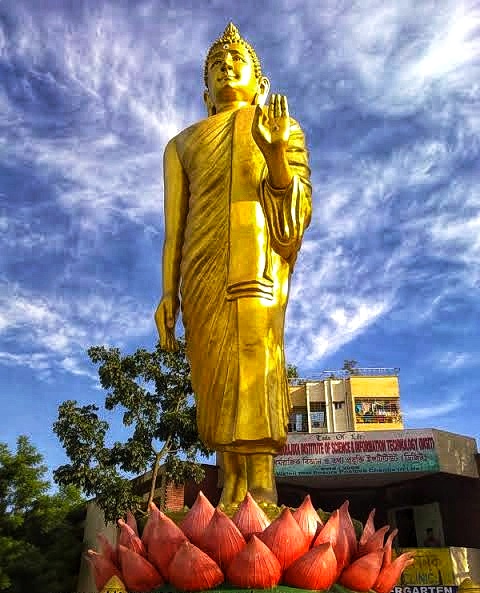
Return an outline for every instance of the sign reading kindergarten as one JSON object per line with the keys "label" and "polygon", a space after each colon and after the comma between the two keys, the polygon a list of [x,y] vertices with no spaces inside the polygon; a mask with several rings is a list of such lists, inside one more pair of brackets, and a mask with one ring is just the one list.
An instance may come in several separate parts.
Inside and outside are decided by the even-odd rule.
{"label": "sign reading kindergarten", "polygon": [[430,472],[439,471],[439,463],[432,430],[405,430],[404,431],[360,432],[318,434],[289,435],[287,443],[275,459],[275,473],[279,476],[323,475],[406,472]]}

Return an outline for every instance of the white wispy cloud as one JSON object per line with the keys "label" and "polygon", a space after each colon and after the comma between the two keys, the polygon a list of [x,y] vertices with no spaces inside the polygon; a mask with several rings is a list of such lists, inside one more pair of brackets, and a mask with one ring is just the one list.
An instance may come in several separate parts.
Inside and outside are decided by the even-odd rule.
{"label": "white wispy cloud", "polygon": [[454,396],[450,398],[442,401],[436,401],[427,406],[417,406],[409,404],[403,404],[403,416],[409,421],[413,421],[443,417],[456,411],[464,405],[464,400],[459,396]]}
{"label": "white wispy cloud", "polygon": [[[479,96],[478,7],[473,3],[444,0],[441,11],[435,3],[366,1],[346,7],[334,0],[286,1],[279,3],[280,17],[272,29],[268,5],[248,34],[256,46],[254,31],[266,29],[269,58],[282,66],[277,78],[281,85],[285,76],[295,96],[299,120],[310,134],[314,189],[314,216],[294,274],[289,312],[287,342],[293,359],[313,364],[357,337],[398,307],[398,292],[410,288],[411,296],[400,304],[408,324],[435,314],[438,304],[477,278],[480,258],[477,179],[465,180],[458,163],[479,154],[480,123]],[[5,159],[31,163],[34,175],[48,181],[55,200],[85,234],[99,233],[95,241],[84,239],[72,247],[74,260],[60,276],[76,276],[78,262],[92,256],[118,229],[112,219],[125,218],[128,222],[160,229],[162,216],[162,148],[179,129],[203,116],[198,98],[202,89],[201,57],[211,40],[201,19],[192,20],[190,12],[160,14],[154,4],[143,3],[126,14],[122,8],[104,2],[74,24],[50,12],[41,22],[25,12],[15,39],[3,40],[3,60],[12,64],[19,61],[26,67],[25,92],[46,121],[34,118],[0,89],[0,122],[10,134],[16,133],[14,144],[5,139]],[[90,323],[99,316],[105,324],[117,303],[105,296],[95,306],[91,298],[83,308],[69,297],[53,305],[32,292],[37,318],[20,297],[24,317],[48,330],[44,336],[35,336],[35,343],[76,372],[69,354],[86,342]],[[432,273],[425,263],[428,258],[459,263],[456,288],[446,281],[449,271]],[[49,116],[38,87],[49,90],[58,97],[58,128]],[[56,245],[34,229],[22,233],[24,245]],[[420,307],[415,293],[417,286],[436,285]],[[342,143],[341,135],[351,128],[360,130]],[[13,247],[14,232],[4,238]],[[363,118],[374,123],[361,127]],[[60,325],[63,314],[69,323]]]}
{"label": "white wispy cloud", "polygon": [[443,353],[438,357],[434,359],[436,364],[440,369],[455,370],[463,368],[471,365],[475,363],[476,358],[473,353],[469,352],[454,352],[448,351]]}
{"label": "white wispy cloud", "polygon": [[[16,142],[5,141],[5,160],[29,162],[35,174],[53,184],[58,202],[64,209],[81,216],[81,224],[88,229],[115,215],[143,223],[156,213],[160,225],[163,198],[162,151],[168,139],[189,123],[194,108],[178,110],[177,78],[180,62],[198,58],[199,42],[204,28],[200,23],[185,44],[185,32],[172,27],[162,20],[155,24],[134,11],[129,16],[137,19],[133,27],[123,9],[105,3],[90,11],[81,22],[71,23],[55,13],[46,13],[44,20],[36,20],[19,5],[17,9],[21,27],[5,45],[2,60],[8,65],[19,64],[26,68],[24,76],[24,102],[15,102],[2,93],[2,121],[6,130],[15,137]],[[55,108],[41,112],[48,94],[57,96]],[[136,26],[148,28],[157,41],[154,47],[150,42],[151,38],[139,33]],[[33,118],[27,109],[36,108],[39,115]]]}
{"label": "white wispy cloud", "polygon": [[25,366],[40,371],[44,375],[55,370],[61,369],[72,374],[95,377],[87,367],[85,350],[90,346],[97,344],[108,344],[123,347],[132,336],[137,338],[150,332],[153,324],[152,317],[149,311],[142,310],[141,305],[126,297],[114,294],[83,296],[65,298],[54,295],[49,299],[44,295],[35,294],[15,285],[2,284],[0,292],[0,335],[5,348],[0,354],[0,364]]}

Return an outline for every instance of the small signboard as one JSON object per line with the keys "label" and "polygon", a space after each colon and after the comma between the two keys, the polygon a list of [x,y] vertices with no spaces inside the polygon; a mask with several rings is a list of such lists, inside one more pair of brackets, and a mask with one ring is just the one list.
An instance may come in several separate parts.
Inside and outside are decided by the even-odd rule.
{"label": "small signboard", "polygon": [[[411,551],[415,552],[415,560],[413,565],[406,568],[402,574],[399,585],[406,586],[454,586],[455,580],[450,552],[449,548],[400,548],[399,554],[407,551]],[[430,593],[430,591],[421,591],[418,593]]]}

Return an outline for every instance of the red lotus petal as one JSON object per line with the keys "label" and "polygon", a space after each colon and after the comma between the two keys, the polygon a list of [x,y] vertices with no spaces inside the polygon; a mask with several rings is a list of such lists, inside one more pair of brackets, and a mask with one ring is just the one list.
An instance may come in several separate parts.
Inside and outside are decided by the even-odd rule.
{"label": "red lotus petal", "polygon": [[127,511],[126,518],[126,522],[129,527],[131,527],[136,535],[139,536],[137,523],[135,518],[132,512],[131,511]]}
{"label": "red lotus petal", "polygon": [[147,558],[160,572],[164,578],[167,578],[169,565],[182,543],[188,539],[180,528],[168,517],[159,510],[158,515],[154,525],[151,526],[147,541]]}
{"label": "red lotus petal", "polygon": [[118,557],[117,550],[110,542],[106,536],[102,533],[98,533],[96,537],[99,543],[100,551],[101,555],[110,560],[114,565],[119,566],[118,561]]}
{"label": "red lotus petal", "polygon": [[414,560],[411,553],[408,552],[401,555],[388,565],[382,568],[377,579],[372,588],[377,593],[390,593],[390,592],[398,581],[404,569],[414,563]]}
{"label": "red lotus petal", "polygon": [[121,528],[119,540],[119,545],[123,546],[143,556],[146,556],[146,550],[142,542],[139,537],[135,534],[134,530],[122,519],[118,519],[118,524]]}
{"label": "red lotus petal", "polygon": [[287,585],[303,589],[322,590],[328,590],[334,583],[338,574],[337,561],[330,542],[319,545],[313,548],[294,562],[287,570],[284,576],[284,580]]}
{"label": "red lotus petal", "polygon": [[93,550],[88,550],[85,558],[90,564],[98,591],[101,591],[107,582],[114,576],[122,578],[120,571],[111,560],[98,553]]}
{"label": "red lotus petal", "polygon": [[249,538],[252,534],[256,534],[261,532],[270,525],[270,521],[258,504],[248,492],[239,506],[237,511],[233,517],[233,521],[243,535],[245,539]]}
{"label": "red lotus petal", "polygon": [[304,534],[300,527],[293,517],[289,508],[285,508],[277,519],[258,536],[272,551],[279,561],[283,571],[308,550],[309,546],[308,538]]}
{"label": "red lotus petal", "polygon": [[339,509],[339,516],[340,524],[339,526],[340,532],[344,533],[346,537],[348,547],[346,553],[346,565],[350,562],[351,558],[357,553],[357,542],[355,530],[348,508],[349,506],[349,502],[348,500],[343,503]]}
{"label": "red lotus petal", "polygon": [[248,589],[265,589],[274,587],[279,583],[282,573],[280,564],[276,557],[267,546],[253,534],[249,542],[230,564],[227,571],[227,577],[228,581],[239,588]]}
{"label": "red lotus petal", "polygon": [[200,491],[193,505],[179,526],[190,541],[198,546],[208,525],[213,516],[215,509],[201,491]]}
{"label": "red lotus petal", "polygon": [[363,546],[359,546],[358,552],[359,556],[360,556],[382,549],[383,551],[385,534],[387,533],[391,526],[386,525],[376,531],[368,540]]}
{"label": "red lotus petal", "polygon": [[339,510],[335,510],[331,515],[327,522],[315,540],[313,546],[315,547],[321,544],[330,542],[337,560],[338,575],[350,561],[351,554],[346,533],[340,529],[340,514]]}
{"label": "red lotus petal", "polygon": [[168,580],[175,588],[181,591],[198,591],[207,590],[219,585],[223,582],[224,578],[223,574],[221,570],[214,560],[194,545],[185,541],[179,548],[170,564]]}
{"label": "red lotus petal", "polygon": [[122,574],[121,580],[125,583],[127,589],[137,592],[148,592],[164,584],[164,580],[153,565],[145,558],[141,555],[123,545],[119,545],[119,557]]}
{"label": "red lotus petal", "polygon": [[310,495],[307,495],[302,503],[292,514],[302,530],[309,540],[309,544],[311,544],[323,526],[323,524],[318,514],[312,505]]}
{"label": "red lotus petal", "polygon": [[237,527],[227,515],[217,508],[201,539],[199,546],[206,553],[225,571],[230,563],[234,558],[246,545],[246,541]]}
{"label": "red lotus petal", "polygon": [[160,520],[160,511],[154,502],[150,502],[148,509],[149,513],[147,521],[144,527],[141,539],[145,547],[148,547],[148,541],[151,533],[155,527],[159,524]]}
{"label": "red lotus petal", "polygon": [[338,581],[342,585],[354,591],[365,593],[370,590],[378,578],[382,564],[383,554],[382,549],[369,553],[356,560],[342,572]]}
{"label": "red lotus petal", "polygon": [[388,537],[383,549],[384,551],[384,555],[383,560],[382,569],[391,564],[392,560],[392,544],[393,540],[398,533],[398,529],[394,529]]}
{"label": "red lotus petal", "polygon": [[376,510],[374,507],[370,513],[366,522],[361,536],[359,542],[359,547],[363,547],[375,532],[374,519]]}

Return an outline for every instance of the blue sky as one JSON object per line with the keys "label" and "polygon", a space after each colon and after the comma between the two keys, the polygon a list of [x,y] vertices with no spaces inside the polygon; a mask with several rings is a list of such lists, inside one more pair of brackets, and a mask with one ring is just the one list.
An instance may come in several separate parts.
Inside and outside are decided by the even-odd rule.
{"label": "blue sky", "polygon": [[401,394],[407,427],[434,427],[478,437],[480,433],[479,325],[480,249],[480,3],[464,0],[361,0],[276,0],[233,2],[208,1],[4,0],[0,5],[0,323],[1,440],[13,445],[18,434],[29,433],[52,469],[66,460],[51,428],[59,404],[66,399],[100,403],[104,397],[85,352],[90,345],[107,344],[129,352],[139,347],[152,348],[157,340],[152,316],[161,292],[160,256],[163,238],[162,152],[168,139],[203,116],[203,60],[209,45],[232,19],[257,50],[274,91],[288,95],[290,111],[306,131],[311,159],[314,213],[293,278],[286,333],[287,356],[304,377],[324,369],[340,368],[345,358],[355,358],[361,366],[400,367]]}

